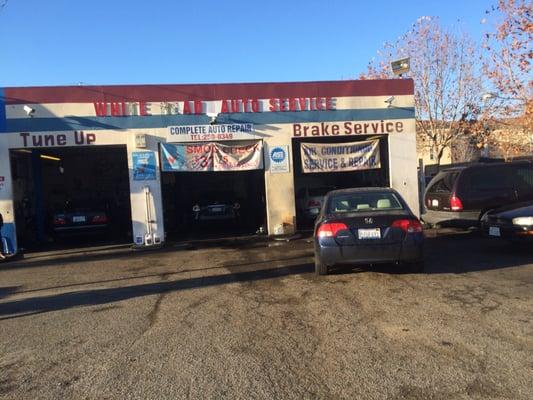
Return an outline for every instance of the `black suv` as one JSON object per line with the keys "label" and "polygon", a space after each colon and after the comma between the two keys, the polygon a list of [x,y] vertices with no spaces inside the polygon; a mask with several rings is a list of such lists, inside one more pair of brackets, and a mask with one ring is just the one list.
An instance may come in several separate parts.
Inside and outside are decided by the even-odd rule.
{"label": "black suv", "polygon": [[488,210],[518,202],[533,200],[533,162],[514,162],[512,163],[482,163],[447,169],[440,172],[433,178],[426,190],[424,198],[425,211],[422,217],[423,221],[432,225],[466,228],[479,225],[480,218]]}

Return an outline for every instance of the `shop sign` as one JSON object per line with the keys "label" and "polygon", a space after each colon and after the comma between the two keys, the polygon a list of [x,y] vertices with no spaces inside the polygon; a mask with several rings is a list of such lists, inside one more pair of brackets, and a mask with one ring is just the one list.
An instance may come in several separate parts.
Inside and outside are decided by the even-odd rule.
{"label": "shop sign", "polygon": [[284,173],[289,172],[289,145],[283,145],[274,147],[269,150],[270,165],[269,169],[271,173]]}
{"label": "shop sign", "polygon": [[334,136],[380,134],[388,134],[401,133],[405,131],[404,121],[399,120],[378,120],[374,121],[355,121],[337,122],[305,123],[307,124],[297,123],[293,124],[292,129],[292,135],[295,137],[315,137]]}
{"label": "shop sign", "polygon": [[304,173],[335,172],[376,169],[381,167],[380,161],[379,140],[370,140],[357,142],[328,144],[310,143],[301,143],[301,151],[302,169]]}
{"label": "shop sign", "polygon": [[135,147],[138,148],[145,148],[147,147],[146,138],[146,134],[142,133],[138,133],[136,134],[135,135]]}
{"label": "shop sign", "polygon": [[254,134],[254,125],[249,123],[245,123],[241,124],[192,125],[184,126],[172,126],[168,128],[167,137],[167,142],[201,142],[212,141],[235,140],[247,140],[257,138],[259,137]]}
{"label": "shop sign", "polygon": [[133,180],[139,181],[154,180],[156,179],[156,163],[155,156],[154,152],[148,151],[144,151],[140,152],[132,152],[133,172]]}
{"label": "shop sign", "polygon": [[224,145],[220,143],[184,144],[179,144],[161,143],[161,162],[163,171],[192,172],[227,171],[263,169],[262,148],[262,141],[257,141],[252,144],[246,145]]}
{"label": "shop sign", "polygon": [[68,146],[87,145],[91,145],[96,142],[97,137],[95,133],[87,133],[83,131],[74,131],[73,134],[59,133],[61,134],[53,133],[37,133],[23,132],[19,133],[19,137],[22,139],[21,144],[23,148],[34,147],[53,147]]}
{"label": "shop sign", "polygon": [[336,109],[336,97],[279,97],[262,99],[256,98],[250,98],[211,100],[197,100],[150,102],[142,101],[120,102],[105,102],[97,101],[93,102],[95,115],[99,117],[118,117],[139,116],[143,117],[155,115],[200,115],[207,114],[207,110],[216,104],[221,114],[232,113],[288,112],[315,111],[327,111]]}

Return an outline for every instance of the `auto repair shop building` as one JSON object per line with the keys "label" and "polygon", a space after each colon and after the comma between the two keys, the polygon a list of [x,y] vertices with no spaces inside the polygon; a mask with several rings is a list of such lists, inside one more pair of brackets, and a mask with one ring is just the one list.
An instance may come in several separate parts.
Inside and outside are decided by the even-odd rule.
{"label": "auto repair shop building", "polygon": [[128,238],[139,245],[163,242],[168,235],[183,237],[192,229],[191,208],[203,202],[240,204],[240,232],[255,232],[261,225],[271,234],[289,233],[305,225],[303,214],[306,198],[313,189],[367,186],[391,186],[402,194],[414,212],[418,213],[418,195],[413,88],[412,79],[285,83],[95,86],[0,88],[0,207],[5,223],[2,233],[15,242],[47,241],[52,217],[67,200],[81,200],[87,207],[105,204],[117,236],[129,232]]}

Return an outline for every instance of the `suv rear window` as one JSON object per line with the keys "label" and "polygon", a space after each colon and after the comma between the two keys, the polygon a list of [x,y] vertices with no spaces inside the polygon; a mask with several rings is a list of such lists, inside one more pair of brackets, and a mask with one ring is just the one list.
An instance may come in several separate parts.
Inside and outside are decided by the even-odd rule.
{"label": "suv rear window", "polygon": [[446,172],[441,175],[437,175],[434,179],[434,182],[431,182],[428,188],[428,193],[448,193],[452,192],[454,184],[456,180],[459,175],[459,172]]}

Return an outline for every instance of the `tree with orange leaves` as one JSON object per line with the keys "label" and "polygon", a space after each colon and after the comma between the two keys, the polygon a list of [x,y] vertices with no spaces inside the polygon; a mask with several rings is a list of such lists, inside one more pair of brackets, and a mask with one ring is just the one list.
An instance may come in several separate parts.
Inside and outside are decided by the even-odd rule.
{"label": "tree with orange leaves", "polygon": [[418,142],[418,147],[424,147],[435,155],[436,161],[439,165],[445,149],[450,149],[457,139],[471,134],[482,125],[476,123],[482,104],[480,93],[482,93],[481,72],[479,68],[481,58],[476,45],[467,35],[444,29],[440,24],[439,19],[434,17],[420,17],[409,31],[391,43],[385,43],[383,49],[378,52],[378,58],[371,61],[368,66],[367,72],[361,75],[362,79],[392,78],[391,60],[410,57],[410,71],[405,75],[414,79],[415,89],[415,107]]}
{"label": "tree with orange leaves", "polygon": [[522,0],[499,0],[496,5],[486,12],[487,18],[483,19],[482,23],[490,23],[490,31],[486,33],[483,43],[483,47],[487,54],[483,69],[489,79],[493,91],[485,96],[486,100],[484,117],[488,120],[485,125],[498,127],[489,144],[492,148],[499,149],[505,158],[512,158],[513,155],[530,153],[533,140],[533,85],[531,69],[533,34],[533,5],[530,1]]}

